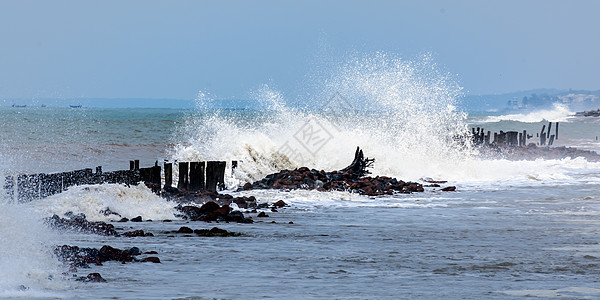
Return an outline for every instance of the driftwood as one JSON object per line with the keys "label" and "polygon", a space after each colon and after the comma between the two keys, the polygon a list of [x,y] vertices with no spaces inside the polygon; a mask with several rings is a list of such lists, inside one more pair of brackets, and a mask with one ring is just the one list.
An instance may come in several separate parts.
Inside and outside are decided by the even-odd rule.
{"label": "driftwood", "polygon": [[347,167],[338,172],[345,173],[350,170],[351,170],[352,175],[359,178],[371,173],[366,169],[371,167],[374,162],[374,159],[365,158],[362,150],[358,146],[355,152],[355,156],[353,162]]}

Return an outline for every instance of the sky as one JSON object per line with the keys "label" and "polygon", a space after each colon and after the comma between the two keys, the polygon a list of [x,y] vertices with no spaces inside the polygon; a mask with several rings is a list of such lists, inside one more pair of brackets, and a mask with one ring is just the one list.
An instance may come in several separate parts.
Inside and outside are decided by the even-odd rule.
{"label": "sky", "polygon": [[325,61],[339,59],[350,53],[369,53],[381,50],[407,59],[429,52],[439,66],[455,76],[468,94],[492,94],[541,88],[600,90],[600,17],[600,1],[505,0],[501,1],[157,1],[12,1],[0,0],[0,99],[79,98],[130,98],[193,99],[201,91],[207,91],[221,98],[242,99],[265,83],[272,84],[284,93],[300,90],[306,74]]}

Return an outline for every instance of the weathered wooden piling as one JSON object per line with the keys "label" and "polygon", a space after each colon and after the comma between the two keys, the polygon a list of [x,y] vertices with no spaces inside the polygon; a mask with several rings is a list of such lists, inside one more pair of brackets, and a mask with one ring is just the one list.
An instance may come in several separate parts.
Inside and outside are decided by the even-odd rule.
{"label": "weathered wooden piling", "polygon": [[551,138],[550,137],[552,126],[552,122],[549,122],[547,136],[547,138]]}
{"label": "weathered wooden piling", "polygon": [[164,169],[165,185],[163,186],[168,187],[172,187],[172,163],[169,163],[165,162],[164,165]]}
{"label": "weathered wooden piling", "polygon": [[217,191],[217,188],[224,189],[224,177],[226,165],[226,162],[222,161],[207,161],[206,164],[206,189],[212,191]]}
{"label": "weathered wooden piling", "polygon": [[179,167],[179,179],[177,188],[181,190],[182,189],[187,190],[189,187],[189,176],[188,178],[189,163],[187,162],[180,162],[178,163]]}
{"label": "weathered wooden piling", "polygon": [[545,123],[542,127],[542,129],[539,135],[540,139],[540,146],[544,146],[546,143],[546,135],[545,130],[546,126]]}
{"label": "weathered wooden piling", "polygon": [[192,162],[190,163],[189,182],[189,190],[192,191],[196,191],[201,190],[205,188],[205,162]]}
{"label": "weathered wooden piling", "polygon": [[548,145],[548,146],[552,146],[553,143],[555,138],[555,135],[551,135],[550,138]]}
{"label": "weathered wooden piling", "polygon": [[558,132],[559,132],[558,130],[559,126],[559,122],[556,122],[555,131],[555,139],[558,140]]}

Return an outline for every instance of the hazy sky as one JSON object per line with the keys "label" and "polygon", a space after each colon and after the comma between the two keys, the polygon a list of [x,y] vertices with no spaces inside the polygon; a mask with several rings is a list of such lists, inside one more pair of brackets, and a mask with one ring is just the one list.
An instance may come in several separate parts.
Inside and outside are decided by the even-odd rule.
{"label": "hazy sky", "polygon": [[325,55],[334,60],[348,53],[367,53],[380,50],[408,58],[427,52],[432,53],[435,61],[457,77],[468,92],[476,94],[505,92],[537,88],[600,89],[600,1],[375,1],[35,1],[0,1],[0,99],[18,98],[79,97],[194,98],[200,89],[225,98],[244,98],[263,83],[270,83],[285,92],[301,89],[302,79]]}

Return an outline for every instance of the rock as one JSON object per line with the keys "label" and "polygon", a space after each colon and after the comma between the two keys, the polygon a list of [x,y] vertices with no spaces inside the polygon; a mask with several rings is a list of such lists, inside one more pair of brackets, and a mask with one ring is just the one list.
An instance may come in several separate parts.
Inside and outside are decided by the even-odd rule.
{"label": "rock", "polygon": [[133,256],[127,251],[120,250],[107,245],[105,245],[99,250],[98,257],[101,262],[107,261],[111,261],[130,262],[134,260]]}
{"label": "rock", "polygon": [[274,203],[273,204],[274,207],[281,208],[285,206],[287,206],[287,204],[282,200],[280,200]]}
{"label": "rock", "polygon": [[187,218],[191,220],[195,220],[199,218],[203,215],[201,208],[194,206],[184,206],[178,209],[184,214],[185,218]]}
{"label": "rock", "polygon": [[112,211],[109,207],[104,208],[106,209],[100,211],[100,213],[104,215],[104,216],[115,215],[119,217],[121,217],[121,215],[117,213]]}
{"label": "rock", "polygon": [[77,279],[77,281],[90,282],[106,282],[106,280],[98,273],[90,273],[85,277],[81,277]]}
{"label": "rock", "polygon": [[252,190],[252,184],[248,182],[249,183],[244,184],[243,189],[246,190]]}
{"label": "rock", "polygon": [[130,219],[124,217],[117,222],[128,222],[129,220]]}
{"label": "rock", "polygon": [[122,234],[123,236],[130,237],[137,237],[142,236],[140,237],[149,236],[155,236],[151,233],[146,233],[142,230],[133,230],[135,231],[126,232]]}
{"label": "rock", "polygon": [[256,216],[259,217],[269,217],[265,212],[261,212]]}
{"label": "rock", "polygon": [[218,228],[219,227],[214,227],[210,230],[206,229],[200,229],[194,230],[194,234],[195,232],[198,236],[215,237],[225,237],[238,236],[242,235],[240,233],[230,232],[226,230]]}
{"label": "rock", "polygon": [[444,188],[440,189],[443,191],[456,191],[456,187],[454,186],[449,186]]}
{"label": "rock", "polygon": [[131,222],[142,222],[142,218],[141,216],[137,216],[137,217],[131,219]]}
{"label": "rock", "polygon": [[159,253],[155,251],[149,251],[142,254],[144,254],[151,255],[155,255]]}
{"label": "rock", "polygon": [[210,202],[207,202],[200,207],[200,212],[212,212],[221,208],[218,204],[212,201],[208,201]]}
{"label": "rock", "polygon": [[195,232],[190,228],[184,226],[180,228],[177,232],[177,233],[188,234]]}
{"label": "rock", "polygon": [[75,231],[79,232],[97,234],[110,236],[108,235],[117,236],[118,234],[113,225],[105,222],[90,222],[85,219],[85,215],[82,214],[75,216],[71,214],[71,218],[69,219],[61,218],[57,215],[53,215],[50,219],[46,219],[46,223],[52,228],[56,229],[65,230]]}
{"label": "rock", "polygon": [[124,251],[126,251],[130,254],[133,255],[133,256],[142,254],[141,250],[137,247],[133,247],[127,250]]}
{"label": "rock", "polygon": [[144,262],[161,263],[160,259],[157,257],[147,257],[145,258],[144,258],[140,261]]}

